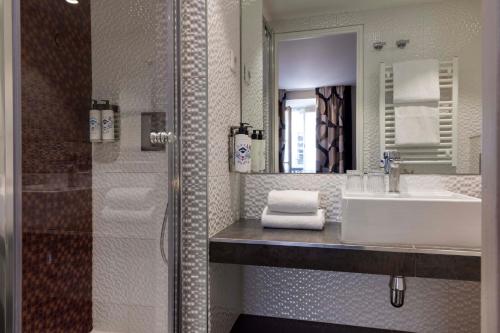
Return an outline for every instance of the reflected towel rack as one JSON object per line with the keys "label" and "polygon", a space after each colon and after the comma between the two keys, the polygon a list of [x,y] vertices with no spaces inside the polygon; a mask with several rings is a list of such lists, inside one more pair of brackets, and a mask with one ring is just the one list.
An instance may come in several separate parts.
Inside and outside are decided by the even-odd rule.
{"label": "reflected towel rack", "polygon": [[393,67],[384,63],[380,63],[380,96],[379,101],[380,123],[380,139],[381,153],[387,150],[396,150],[400,152],[402,164],[431,164],[450,165],[454,167],[457,165],[457,128],[458,120],[457,116],[458,106],[458,57],[454,57],[451,61],[444,61],[440,62],[439,71],[439,82],[441,93],[441,99],[439,103],[440,127],[440,144],[435,146],[398,147],[395,143],[395,118],[393,100]]}

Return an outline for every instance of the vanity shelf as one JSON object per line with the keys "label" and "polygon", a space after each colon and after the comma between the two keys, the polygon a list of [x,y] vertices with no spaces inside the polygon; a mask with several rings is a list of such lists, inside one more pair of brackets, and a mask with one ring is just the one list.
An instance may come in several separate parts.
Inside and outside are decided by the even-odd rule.
{"label": "vanity shelf", "polygon": [[377,246],[357,244],[345,244],[340,242],[340,223],[328,223],[323,231],[290,230],[286,229],[264,229],[258,220],[241,220],[218,233],[210,239],[210,261],[216,263],[279,267],[387,275],[403,275],[407,277],[415,277],[475,281],[480,281],[481,251],[438,248],[431,248],[407,246]]}

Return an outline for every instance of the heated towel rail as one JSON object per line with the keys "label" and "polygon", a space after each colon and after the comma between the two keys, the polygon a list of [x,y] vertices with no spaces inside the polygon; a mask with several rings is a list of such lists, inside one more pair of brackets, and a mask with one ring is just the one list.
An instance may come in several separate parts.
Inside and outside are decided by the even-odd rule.
{"label": "heated towel rail", "polygon": [[441,99],[439,103],[440,129],[440,144],[435,146],[424,146],[398,147],[395,143],[395,119],[393,99],[393,67],[384,63],[380,63],[380,97],[379,101],[380,123],[380,134],[381,152],[388,150],[397,150],[401,156],[401,163],[406,164],[435,164],[457,166],[457,127],[458,121],[457,117],[458,105],[458,57],[454,57],[451,61],[441,61],[439,67],[439,82],[441,93]]}

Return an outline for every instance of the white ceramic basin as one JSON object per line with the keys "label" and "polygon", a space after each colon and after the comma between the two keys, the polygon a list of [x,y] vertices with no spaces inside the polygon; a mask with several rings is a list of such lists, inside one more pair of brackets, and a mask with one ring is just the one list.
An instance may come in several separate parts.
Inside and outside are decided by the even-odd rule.
{"label": "white ceramic basin", "polygon": [[476,198],[449,192],[434,192],[436,193],[368,194],[342,193],[342,225],[341,238],[343,242],[391,245],[406,245],[463,248],[481,248],[481,200]]}

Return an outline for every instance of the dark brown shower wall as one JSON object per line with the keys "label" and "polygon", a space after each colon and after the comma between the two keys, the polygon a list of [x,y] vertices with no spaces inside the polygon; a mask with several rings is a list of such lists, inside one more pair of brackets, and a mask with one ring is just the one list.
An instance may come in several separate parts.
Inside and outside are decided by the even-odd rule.
{"label": "dark brown shower wall", "polygon": [[80,0],[79,5],[72,5],[63,0],[21,0],[22,113],[22,157],[23,179],[22,208],[23,218],[23,301],[22,308],[23,332],[56,332],[87,333],[92,330],[92,147],[88,139],[88,112],[92,93],[91,27],[90,0]]}

